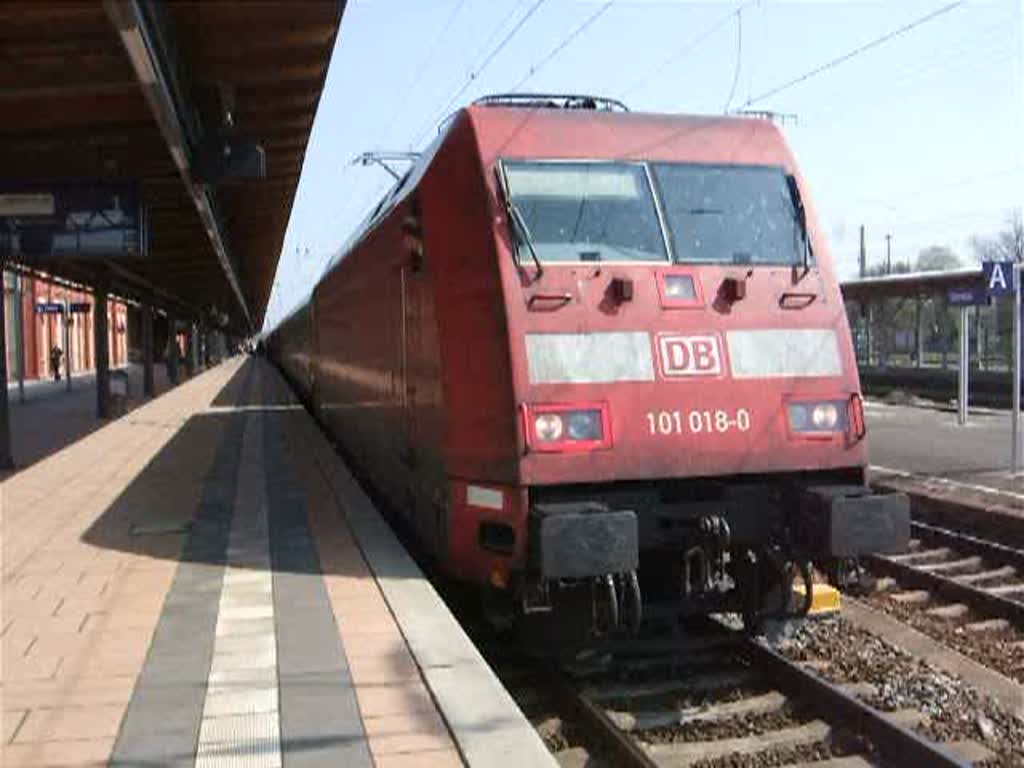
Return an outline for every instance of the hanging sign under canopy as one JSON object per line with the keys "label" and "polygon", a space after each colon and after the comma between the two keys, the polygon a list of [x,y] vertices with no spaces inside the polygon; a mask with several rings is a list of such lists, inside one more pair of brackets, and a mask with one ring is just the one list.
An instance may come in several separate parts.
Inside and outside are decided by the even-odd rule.
{"label": "hanging sign under canopy", "polygon": [[25,263],[58,259],[139,258],[147,255],[145,217],[140,188],[136,182],[78,181],[24,182],[0,180],[0,257]]}

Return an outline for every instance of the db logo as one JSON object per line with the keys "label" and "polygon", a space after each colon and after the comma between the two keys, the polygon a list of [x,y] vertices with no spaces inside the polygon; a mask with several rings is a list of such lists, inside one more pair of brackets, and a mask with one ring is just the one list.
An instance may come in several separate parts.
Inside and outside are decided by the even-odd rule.
{"label": "db logo", "polygon": [[658,340],[662,371],[665,377],[716,375],[721,372],[721,368],[718,339],[714,336],[689,336],[661,335]]}

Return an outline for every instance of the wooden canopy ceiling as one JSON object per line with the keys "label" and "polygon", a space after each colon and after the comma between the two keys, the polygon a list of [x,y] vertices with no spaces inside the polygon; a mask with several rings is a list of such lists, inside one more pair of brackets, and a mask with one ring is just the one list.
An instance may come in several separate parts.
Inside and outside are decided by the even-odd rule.
{"label": "wooden canopy ceiling", "polygon": [[[211,0],[154,5],[148,0],[97,0],[61,3],[38,1],[0,3],[0,176],[21,181],[76,179],[139,179],[148,219],[149,257],[135,260],[63,260],[45,264],[45,270],[91,284],[101,272],[116,291],[141,300],[148,296],[178,312],[199,314],[213,307],[227,315],[236,331],[258,329],[262,322],[308,140],[344,6],[344,0]],[[212,137],[237,137],[256,141],[265,151],[266,177],[207,183],[172,157],[170,130],[157,102],[168,95],[160,76],[154,87],[130,52],[124,25],[145,17],[158,17],[162,46],[154,55],[157,75],[171,73],[180,93],[177,114]],[[215,238],[196,195],[213,201]],[[200,149],[185,137],[185,155],[193,161]]]}

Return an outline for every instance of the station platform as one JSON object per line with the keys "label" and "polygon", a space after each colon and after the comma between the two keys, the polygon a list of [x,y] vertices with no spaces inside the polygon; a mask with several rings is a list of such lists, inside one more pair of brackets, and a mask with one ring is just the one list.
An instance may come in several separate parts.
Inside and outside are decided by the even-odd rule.
{"label": "station platform", "polygon": [[972,409],[966,425],[958,425],[955,410],[924,405],[901,405],[867,399],[865,406],[868,428],[871,480],[876,487],[907,492],[921,501],[957,509],[962,516],[968,508],[977,512],[977,523],[997,522],[1024,535],[1024,473],[1011,474],[1011,418],[1009,410]]}
{"label": "station platform", "polygon": [[[9,410],[12,438],[12,452],[16,468],[24,468],[60,450],[108,423],[96,416],[96,392],[95,373],[73,374],[71,390],[66,389],[66,380],[33,380],[25,382],[23,400],[19,393],[17,383],[8,383]],[[111,372],[122,372],[128,379],[127,397],[117,407],[127,411],[143,403],[143,370],[141,365],[130,364]],[[154,366],[154,389],[157,397],[171,386],[164,365]]]}
{"label": "station platform", "polygon": [[269,766],[549,766],[555,763],[536,733],[276,371],[260,358],[232,358],[7,478],[0,490],[3,526],[2,679],[3,766]]}

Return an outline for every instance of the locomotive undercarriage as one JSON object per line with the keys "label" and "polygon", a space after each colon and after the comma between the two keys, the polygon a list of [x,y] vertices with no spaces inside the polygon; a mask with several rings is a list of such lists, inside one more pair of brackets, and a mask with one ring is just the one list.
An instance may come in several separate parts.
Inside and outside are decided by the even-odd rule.
{"label": "locomotive undercarriage", "polygon": [[[596,638],[637,628],[643,620],[737,612],[752,631],[761,628],[766,621],[802,615],[810,605],[812,568],[837,580],[856,577],[858,554],[901,551],[909,541],[909,506],[905,496],[872,494],[865,486],[861,469],[845,471],[534,488],[531,492],[529,564],[514,586],[519,623],[541,638],[558,637],[560,646],[585,644]],[[804,584],[802,594],[792,589],[794,582]]]}

